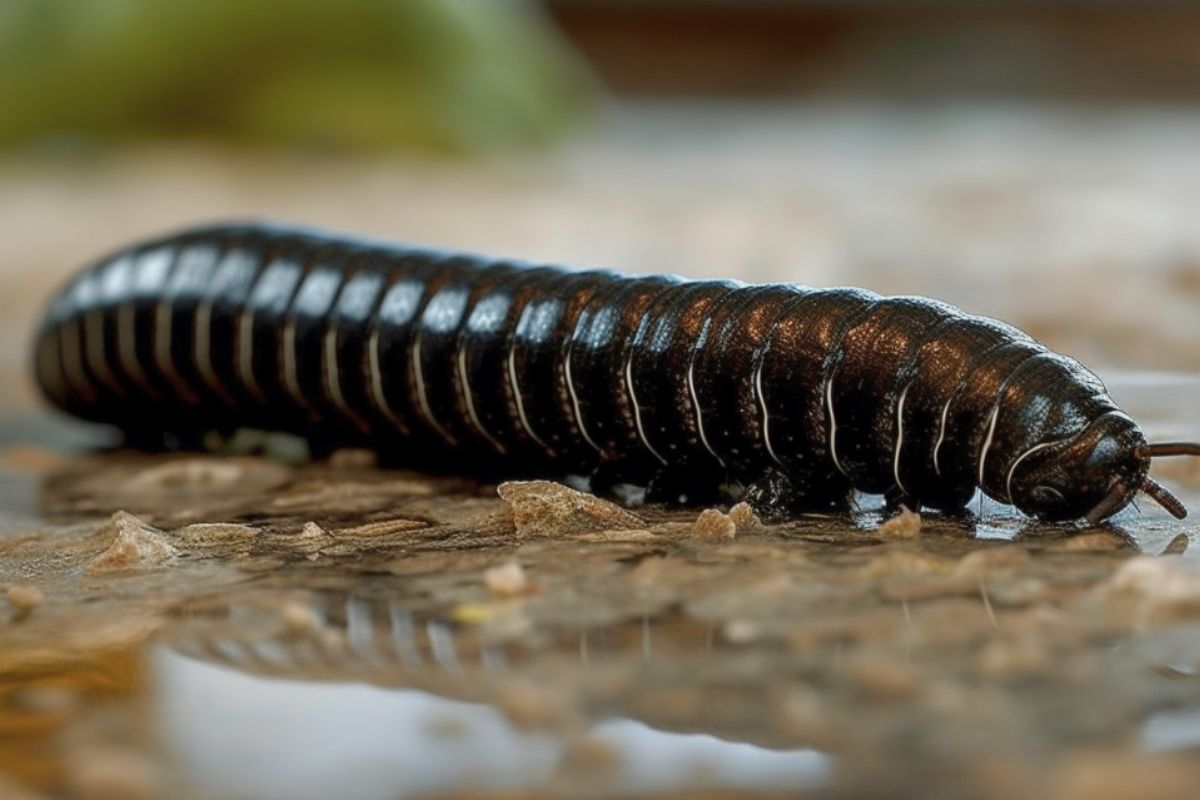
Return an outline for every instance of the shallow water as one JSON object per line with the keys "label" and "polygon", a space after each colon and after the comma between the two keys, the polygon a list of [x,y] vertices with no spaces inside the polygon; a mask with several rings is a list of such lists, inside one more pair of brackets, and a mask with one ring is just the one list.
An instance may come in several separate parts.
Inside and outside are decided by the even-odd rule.
{"label": "shallow water", "polygon": [[[520,790],[530,795],[728,792],[798,792],[824,797],[1095,796],[1188,796],[1200,780],[1200,571],[1193,528],[1144,503],[1099,529],[1037,525],[992,502],[964,520],[926,516],[917,537],[897,538],[880,532],[881,510],[867,498],[856,514],[813,516],[712,541],[692,533],[696,512],[639,509],[644,528],[555,538],[520,537],[493,487],[377,470],[344,453],[335,464],[289,464],[257,458],[120,454],[67,457],[28,446],[8,449],[0,489],[6,519],[0,544],[0,585],[38,586],[45,599],[22,615],[10,595],[0,636],[0,765],[11,795],[83,797],[382,798]],[[1186,434],[1168,415],[1193,403],[1200,380],[1177,376],[1115,376],[1108,383],[1152,432]],[[1200,507],[1200,471],[1178,462],[1160,473],[1192,508]],[[121,531],[172,549],[113,563],[111,545]],[[490,585],[485,571],[515,559],[524,567],[524,586]],[[108,516],[120,509],[136,516],[112,526]],[[48,422],[46,442],[64,442]]]}

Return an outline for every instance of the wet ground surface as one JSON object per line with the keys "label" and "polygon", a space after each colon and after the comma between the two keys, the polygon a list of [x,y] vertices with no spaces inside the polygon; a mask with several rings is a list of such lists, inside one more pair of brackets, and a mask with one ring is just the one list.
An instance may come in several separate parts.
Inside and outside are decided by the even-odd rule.
{"label": "wet ground surface", "polygon": [[[519,796],[803,794],[816,797],[1196,798],[1200,789],[1200,529],[1144,503],[1101,529],[1035,526],[991,504],[978,516],[882,529],[879,507],[760,528],[711,517],[696,531],[697,510],[567,515],[572,533],[523,535],[494,487],[376,470],[349,455],[330,465],[262,459],[78,455],[97,440],[42,413],[26,376],[27,339],[52,289],[90,258],[139,237],[208,219],[258,215],[484,252],[644,271],[854,286],[937,297],[1009,321],[1094,366],[1153,439],[1200,438],[1199,288],[1200,114],[1142,107],[1117,113],[1012,108],[940,111],[683,109],[668,113],[622,112],[611,130],[545,158],[489,164],[146,151],[0,163],[0,709],[0,798],[355,798]],[[1158,477],[1200,512],[1200,467],[1183,460],[1155,466]]]}
{"label": "wet ground surface", "polygon": [[[332,462],[294,463],[253,456],[65,455],[25,444],[6,450],[0,492],[6,512],[0,555],[0,767],[0,796],[278,798],[621,794],[801,794],[817,797],[1193,797],[1200,782],[1200,573],[1195,527],[1145,504],[1096,529],[1035,525],[990,502],[965,519],[887,525],[869,497],[853,515],[810,516],[777,526],[649,507],[626,513],[548,488],[497,487],[374,469],[364,454],[339,453]],[[1186,408],[1200,381],[1181,377],[1117,376],[1111,387],[1153,432],[1187,433],[1161,410]],[[1200,470],[1178,461],[1158,473],[1193,509],[1200,508]]]}

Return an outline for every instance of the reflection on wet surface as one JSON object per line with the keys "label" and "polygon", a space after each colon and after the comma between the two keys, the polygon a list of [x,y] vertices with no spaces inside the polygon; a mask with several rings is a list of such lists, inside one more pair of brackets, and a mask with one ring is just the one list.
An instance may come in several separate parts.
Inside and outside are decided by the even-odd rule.
{"label": "reflection on wet surface", "polygon": [[[522,536],[492,487],[373,469],[364,458],[341,453],[332,463],[290,464],[253,457],[110,455],[64,459],[32,448],[12,448],[5,457],[6,517],[0,538],[0,587],[14,587],[0,607],[0,796],[127,797],[404,797],[515,790],[533,796],[670,791],[687,797],[696,786],[829,797],[1192,797],[1199,782],[1200,568],[1193,525],[1145,505],[1100,528],[1035,525],[990,502],[961,519],[924,516],[919,532],[881,529],[878,507],[738,531],[736,538],[705,538],[692,529],[698,512],[637,509],[641,527],[550,537]],[[1113,390],[1156,431],[1182,436],[1195,431],[1157,415],[1161,391],[1195,396],[1196,380],[1166,379],[1156,389],[1117,378]],[[1200,507],[1200,471],[1178,462],[1160,473],[1194,510]]]}
{"label": "reflection on wet surface", "polygon": [[[820,782],[828,769],[828,758],[811,750],[778,751],[709,736],[663,731],[631,719],[607,719],[578,732],[579,739],[565,740],[543,732],[520,729],[493,706],[448,699],[433,693],[344,682],[314,684],[285,680],[265,680],[164,652],[158,659],[161,725],[166,747],[176,754],[188,783],[211,795],[273,798],[376,797],[413,797],[467,787],[494,790],[536,787],[557,781],[568,785],[572,773],[596,772],[596,767],[620,767],[590,778],[610,788],[633,791],[656,791],[699,783],[740,788],[802,786]],[[356,775],[356,786],[346,787],[346,775]]]}

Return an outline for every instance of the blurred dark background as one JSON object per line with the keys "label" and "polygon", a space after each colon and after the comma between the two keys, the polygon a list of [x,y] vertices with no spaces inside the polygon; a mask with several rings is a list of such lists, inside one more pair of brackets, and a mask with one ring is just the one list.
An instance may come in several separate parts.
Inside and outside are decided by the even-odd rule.
{"label": "blurred dark background", "polygon": [[763,0],[347,0],[337,4],[311,0],[90,0],[6,0],[0,9],[0,371],[11,403],[34,402],[24,371],[25,344],[45,296],[81,264],[137,237],[213,218],[264,216],[395,238],[589,266],[865,286],[884,292],[930,295],[1013,322],[1105,371],[1198,370],[1200,292],[1200,5],[1163,2],[935,2]]}
{"label": "blurred dark background", "polygon": [[1042,3],[1001,0],[842,0],[838,2],[811,0],[553,0],[547,4],[552,16],[612,89],[633,96],[656,96],[861,99],[889,101],[1002,99],[1100,102],[1123,101],[1166,101],[1190,103],[1200,97],[1200,7],[1168,1],[1066,0]]}

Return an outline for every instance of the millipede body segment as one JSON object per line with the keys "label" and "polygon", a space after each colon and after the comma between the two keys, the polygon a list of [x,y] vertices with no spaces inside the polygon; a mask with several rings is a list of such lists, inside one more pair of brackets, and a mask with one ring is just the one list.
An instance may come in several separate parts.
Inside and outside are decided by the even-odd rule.
{"label": "millipede body segment", "polygon": [[1105,518],[1145,490],[1178,515],[1183,508],[1146,475],[1151,456],[1178,454],[1192,445],[1150,445],[1090,371],[1007,325],[920,297],[884,297],[858,289],[745,284],[570,270],[262,224],[234,224],[193,229],[133,246],[103,259],[74,278],[50,305],[35,345],[38,384],[56,406],[81,418],[120,426],[136,441],[193,440],[206,432],[248,427],[295,432],[324,445],[372,446],[397,463],[497,477],[587,475],[596,491],[612,491],[622,484],[645,487],[650,500],[701,502],[732,492],[772,515],[843,506],[855,489],[915,508],[961,509],[978,489],[1041,519]]}

